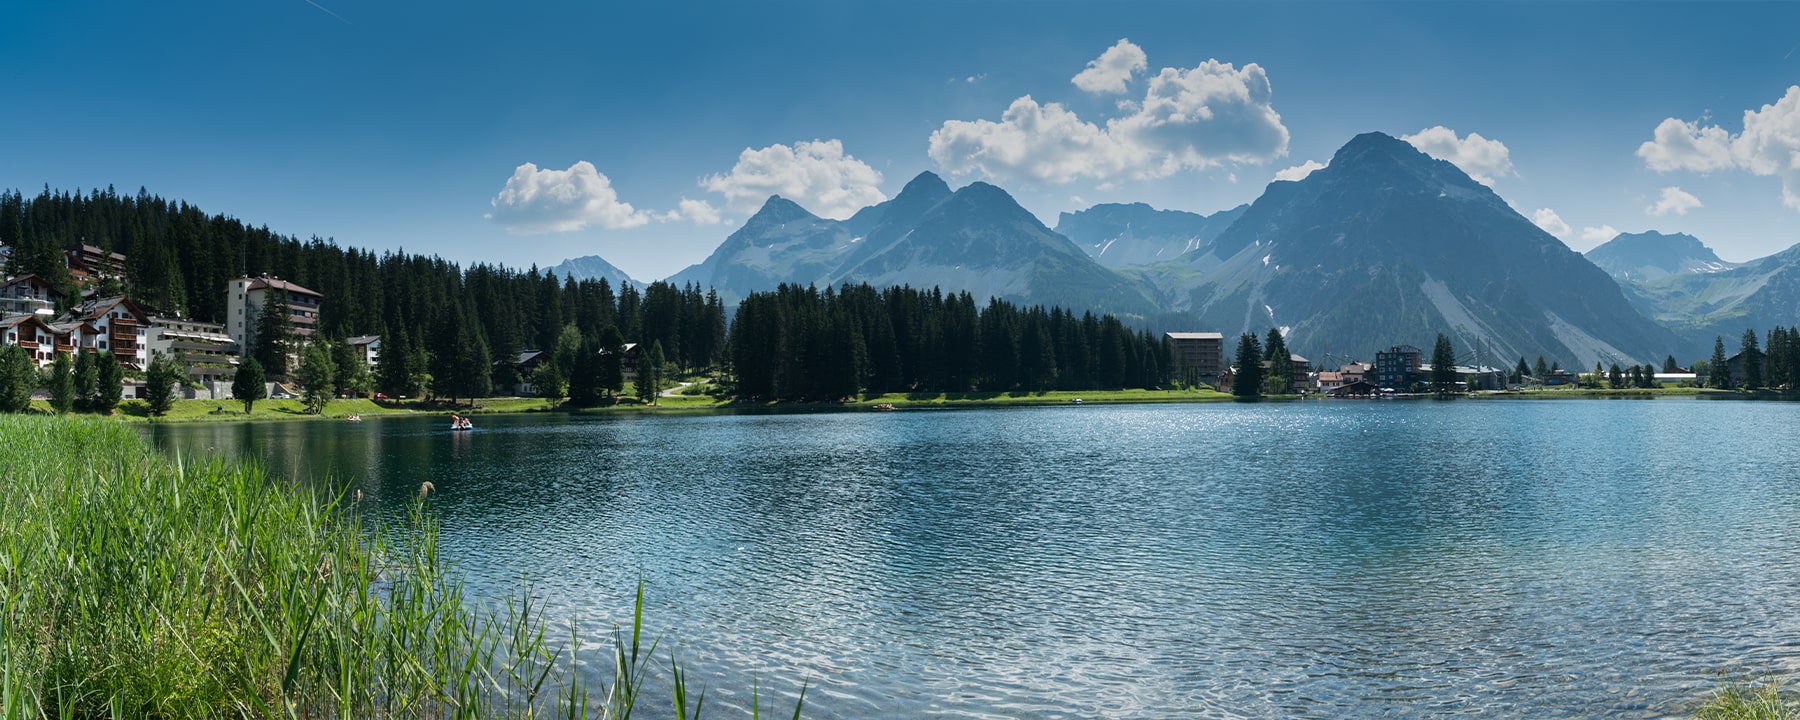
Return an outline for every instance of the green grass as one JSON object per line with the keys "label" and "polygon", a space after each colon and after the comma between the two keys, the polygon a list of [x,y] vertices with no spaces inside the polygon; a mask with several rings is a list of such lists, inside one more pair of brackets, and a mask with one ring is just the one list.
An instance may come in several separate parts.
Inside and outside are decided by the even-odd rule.
{"label": "green grass", "polygon": [[1692,716],[1697,720],[1800,720],[1800,697],[1777,682],[1762,683],[1727,683],[1711,694]]}
{"label": "green grass", "polygon": [[[404,527],[363,528],[350,499],[273,481],[253,466],[157,455],[129,426],[98,419],[0,415],[0,574],[0,720],[121,717],[458,718],[516,717],[629,718],[651,667],[668,668],[677,697],[687,695],[678,662],[654,662],[658,644],[642,642],[642,587],[630,630],[615,631],[612,647],[583,648],[579,640],[549,637],[546,622],[527,598],[497,606],[470,598],[439,559],[429,499],[416,502]],[[614,670],[609,683],[589,689],[571,672],[577,659]]]}

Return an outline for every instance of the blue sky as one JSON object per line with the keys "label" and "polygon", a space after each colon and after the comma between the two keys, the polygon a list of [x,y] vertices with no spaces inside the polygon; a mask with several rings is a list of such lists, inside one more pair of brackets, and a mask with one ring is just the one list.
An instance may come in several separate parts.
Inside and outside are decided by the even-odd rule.
{"label": "blue sky", "polygon": [[774,189],[821,214],[838,216],[895,193],[920,170],[939,172],[954,186],[985,179],[1006,188],[1045,222],[1097,202],[1142,202],[1208,213],[1253,200],[1278,173],[1327,159],[1354,134],[1375,129],[1404,137],[1484,178],[1518,210],[1584,251],[1612,230],[1690,231],[1733,262],[1764,256],[1800,241],[1800,3],[894,3],[759,4],[437,3],[334,0],[197,1],[178,3],[19,3],[0,11],[0,66],[10,69],[7,100],[0,108],[0,188],[140,188],[298,236],[521,266],[598,253],[640,279],[659,279],[703,258]]}

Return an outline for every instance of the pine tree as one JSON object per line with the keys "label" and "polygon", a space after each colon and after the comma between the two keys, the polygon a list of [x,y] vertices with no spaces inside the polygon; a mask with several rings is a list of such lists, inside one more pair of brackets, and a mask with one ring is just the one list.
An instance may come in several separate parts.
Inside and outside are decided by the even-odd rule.
{"label": "pine tree", "polygon": [[289,372],[288,359],[292,343],[293,330],[286,303],[285,293],[272,287],[264,291],[263,302],[258,311],[252,356],[258,360],[268,374],[284,377]]}
{"label": "pine tree", "polygon": [[1715,336],[1715,347],[1709,365],[1709,376],[1706,383],[1708,388],[1726,389],[1731,387],[1731,373],[1725,354],[1721,336]]}
{"label": "pine tree", "polygon": [[1430,380],[1433,391],[1440,395],[1446,395],[1453,391],[1456,382],[1455,355],[1451,341],[1446,335],[1439,333],[1435,341],[1432,356],[1432,368]]}
{"label": "pine tree", "polygon": [[79,352],[76,359],[74,373],[75,409],[85,411],[90,410],[95,406],[98,396],[96,354],[89,352]]}
{"label": "pine tree", "polygon": [[307,344],[302,353],[301,363],[295,374],[300,385],[304,407],[309,414],[320,415],[332,395],[334,387],[334,364],[326,341],[318,340]]}
{"label": "pine tree", "polygon": [[1672,353],[1665,358],[1663,366],[1662,372],[1667,373],[1675,373],[1679,371],[1679,366]]}
{"label": "pine tree", "polygon": [[1285,340],[1278,328],[1270,328],[1267,334],[1267,340],[1263,347],[1264,359],[1271,363],[1264,381],[1265,388],[1270,394],[1284,395],[1291,392],[1293,370],[1291,355],[1285,344]]}
{"label": "pine tree", "polygon": [[1757,389],[1763,387],[1762,356],[1757,335],[1754,329],[1747,329],[1743,336],[1740,355],[1743,378],[1743,386],[1747,389]]}
{"label": "pine tree", "polygon": [[1259,397],[1262,392],[1262,380],[1261,364],[1263,352],[1257,337],[1252,333],[1241,334],[1236,356],[1237,366],[1236,375],[1233,379],[1233,394],[1238,397]]}
{"label": "pine tree", "polygon": [[1510,379],[1511,384],[1522,385],[1525,377],[1529,375],[1531,371],[1524,357],[1520,355],[1518,362]]}
{"label": "pine tree", "polygon": [[96,372],[96,391],[91,410],[103,415],[110,415],[122,399],[123,389],[123,371],[114,354],[109,351],[101,351],[95,356]]}
{"label": "pine tree", "polygon": [[623,337],[616,326],[609,323],[601,328],[597,344],[593,353],[595,382],[598,389],[605,397],[611,397],[623,391],[624,383],[623,363],[626,350]]}
{"label": "pine tree", "polygon": [[1615,362],[1611,366],[1607,375],[1609,386],[1613,389],[1620,389],[1625,386],[1623,370],[1619,364]]}
{"label": "pine tree", "polygon": [[264,372],[259,362],[253,357],[244,359],[240,365],[232,383],[232,395],[234,399],[244,403],[244,411],[247,416],[252,412],[254,402],[266,397],[267,391]]}
{"label": "pine tree", "polygon": [[1550,370],[1546,365],[1545,358],[1539,354],[1533,367],[1533,376],[1541,381],[1546,377]]}
{"label": "pine tree", "polygon": [[51,395],[51,404],[54,411],[59,414],[69,413],[73,409],[76,399],[76,388],[73,370],[73,363],[67,354],[58,354],[52,366],[52,376],[50,385]]}
{"label": "pine tree", "polygon": [[660,341],[652,343],[649,353],[643,356],[639,364],[635,389],[638,400],[647,405],[655,404],[657,396],[663,388],[665,357]]}
{"label": "pine tree", "polygon": [[31,402],[31,394],[36,389],[39,376],[37,366],[27,351],[16,345],[2,345],[0,349],[0,412],[19,413],[29,410]]}
{"label": "pine tree", "polygon": [[175,386],[179,380],[180,370],[174,358],[159,352],[151,361],[146,371],[144,394],[149,413],[156,416],[166,415],[173,406],[175,398]]}

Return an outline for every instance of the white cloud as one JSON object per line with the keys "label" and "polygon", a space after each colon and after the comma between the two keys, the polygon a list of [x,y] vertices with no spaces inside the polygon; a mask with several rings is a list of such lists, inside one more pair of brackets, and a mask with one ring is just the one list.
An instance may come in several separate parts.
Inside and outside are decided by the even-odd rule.
{"label": "white cloud", "polygon": [[1619,235],[1619,231],[1609,225],[1604,225],[1597,227],[1584,227],[1581,233],[1581,240],[1595,242],[1604,242],[1609,241]]}
{"label": "white cloud", "polygon": [[1660,199],[1654,204],[1646,208],[1647,213],[1657,216],[1662,216],[1672,212],[1678,215],[1685,215],[1688,210],[1703,207],[1701,201],[1693,195],[1682,190],[1678,187],[1673,186],[1662,188]]}
{"label": "white cloud", "polygon": [[684,196],[679,202],[677,209],[668,211],[656,217],[659,222],[676,222],[685,220],[701,225],[714,225],[724,223],[718,210],[704,200],[694,200]]}
{"label": "white cloud", "polygon": [[1165,177],[1181,170],[1202,169],[1228,163],[1264,163],[1286,154],[1289,134],[1271,105],[1271,86],[1262,68],[1253,63],[1240,68],[1210,59],[1191,69],[1164,68],[1150,80],[1142,101],[1118,103],[1120,116],[1107,120],[1104,127],[1083,120],[1057,102],[1041,104],[1028,95],[1015,100],[998,120],[948,120],[929,139],[929,156],[943,169],[954,174],[979,173],[999,182],[1018,179],[1060,184],[1083,178],[1102,182]]}
{"label": "white cloud", "polygon": [[1275,173],[1274,179],[1280,181],[1297,181],[1305,178],[1315,171],[1325,168],[1327,165],[1309,160],[1299,165],[1290,167],[1279,171]]}
{"label": "white cloud", "polygon": [[1774,103],[1744,112],[1743,131],[1735,135],[1722,127],[1670,118],[1663,120],[1655,129],[1652,140],[1642,144],[1637,152],[1648,168],[1661,172],[1688,170],[1704,173],[1724,169],[1741,169],[1759,176],[1779,176],[1783,182],[1783,203],[1800,210],[1800,85],[1792,86]]}
{"label": "white cloud", "polygon": [[610,229],[629,228],[649,223],[650,215],[619,199],[608,178],[587,161],[579,161],[566,170],[546,170],[528,162],[518,166],[501,191],[491,201],[492,211],[485,216],[503,225],[510,233],[523,234],[572,231],[594,226]]}
{"label": "white cloud", "polygon": [[1090,61],[1085,69],[1072,78],[1071,82],[1082,90],[1091,93],[1123,93],[1127,91],[1127,84],[1133,75],[1147,68],[1147,56],[1141,48],[1126,39],[1121,39],[1112,47],[1103,52],[1097,59]]}
{"label": "white cloud", "polygon": [[739,212],[754,212],[771,195],[780,195],[823,217],[838,219],[847,218],[858,210],[886,199],[879,186],[883,179],[881,173],[845,152],[839,139],[796,142],[792,147],[776,144],[760,149],[745,148],[730,173],[710,175],[700,181],[701,188],[724,195],[728,207]]}
{"label": "white cloud", "polygon": [[1514,173],[1508,148],[1498,140],[1490,140],[1473,131],[1463,138],[1459,138],[1454,130],[1441,126],[1435,126],[1411,135],[1403,135],[1401,139],[1413,145],[1422,152],[1437,158],[1453,163],[1478,182],[1491,186],[1496,178]]}
{"label": "white cloud", "polygon": [[1572,228],[1553,210],[1549,208],[1539,208],[1532,215],[1532,221],[1540,228],[1551,235],[1561,239],[1568,239],[1572,233]]}

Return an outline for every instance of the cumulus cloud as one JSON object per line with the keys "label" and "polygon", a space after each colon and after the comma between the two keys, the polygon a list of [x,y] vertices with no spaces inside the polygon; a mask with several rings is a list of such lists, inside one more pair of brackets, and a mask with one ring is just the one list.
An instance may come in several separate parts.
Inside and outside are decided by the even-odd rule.
{"label": "cumulus cloud", "polygon": [[1538,227],[1551,235],[1565,240],[1572,235],[1572,228],[1553,210],[1549,208],[1540,208],[1533,212],[1532,220]]}
{"label": "cumulus cloud", "polygon": [[1783,182],[1783,203],[1800,210],[1800,85],[1792,86],[1776,102],[1743,113],[1743,131],[1734,135],[1723,127],[1669,118],[1662,121],[1653,131],[1653,139],[1640,145],[1637,154],[1650,169],[1660,172],[1687,170],[1705,173],[1725,169],[1741,169],[1759,176],[1779,176]]}
{"label": "cumulus cloud", "polygon": [[1082,90],[1091,93],[1123,93],[1127,91],[1127,84],[1133,75],[1147,68],[1147,56],[1141,48],[1126,39],[1121,39],[1112,47],[1103,52],[1099,57],[1089,63],[1085,69],[1072,78],[1072,83]]}
{"label": "cumulus cloud", "polygon": [[772,195],[780,195],[823,217],[838,219],[847,218],[858,210],[887,199],[879,188],[884,176],[867,164],[845,153],[840,139],[795,142],[792,147],[779,143],[760,149],[745,148],[730,173],[710,175],[700,181],[701,188],[724,195],[728,208],[741,212],[754,212]]}
{"label": "cumulus cloud", "polygon": [[1509,149],[1499,141],[1485,138],[1477,133],[1471,132],[1465,137],[1459,138],[1454,130],[1441,126],[1435,126],[1411,135],[1403,135],[1401,139],[1413,145],[1419,150],[1433,157],[1453,163],[1478,182],[1490,186],[1498,177],[1513,174],[1514,170],[1511,162]]}
{"label": "cumulus cloud", "polygon": [[1290,167],[1276,172],[1273,179],[1281,181],[1297,181],[1305,178],[1315,171],[1325,168],[1327,165],[1309,160],[1299,165]]}
{"label": "cumulus cloud", "polygon": [[491,201],[492,210],[485,217],[500,223],[511,233],[522,234],[572,231],[594,226],[610,229],[629,228],[649,223],[650,215],[619,199],[608,178],[587,161],[579,161],[566,170],[542,169],[530,162],[518,166],[503,188]]}
{"label": "cumulus cloud", "polygon": [[1672,212],[1678,215],[1684,215],[1688,210],[1703,207],[1701,201],[1693,195],[1682,190],[1678,187],[1673,186],[1663,188],[1659,200],[1645,209],[1650,215],[1661,216],[1666,215]]}
{"label": "cumulus cloud", "polygon": [[1611,240],[1620,234],[1616,229],[1609,225],[1603,225],[1598,227],[1584,227],[1581,233],[1581,237],[1584,241],[1597,242],[1603,242]]}
{"label": "cumulus cloud", "polygon": [[1289,134],[1271,105],[1271,87],[1263,68],[1253,63],[1239,67],[1211,59],[1191,69],[1165,68],[1149,80],[1142,100],[1118,103],[1120,114],[1101,126],[1082,119],[1057,102],[1041,104],[1029,95],[1016,99],[997,120],[948,120],[930,136],[928,154],[943,169],[954,174],[979,173],[1000,182],[1016,179],[1059,184],[1087,178],[1104,184],[1124,179],[1152,179],[1191,169],[1202,169],[1228,163],[1264,163],[1286,154]]}
{"label": "cumulus cloud", "polygon": [[723,219],[718,210],[704,200],[694,200],[684,196],[679,202],[677,209],[671,210],[659,215],[656,219],[661,222],[669,222],[688,221],[701,225],[714,225],[723,223]]}

